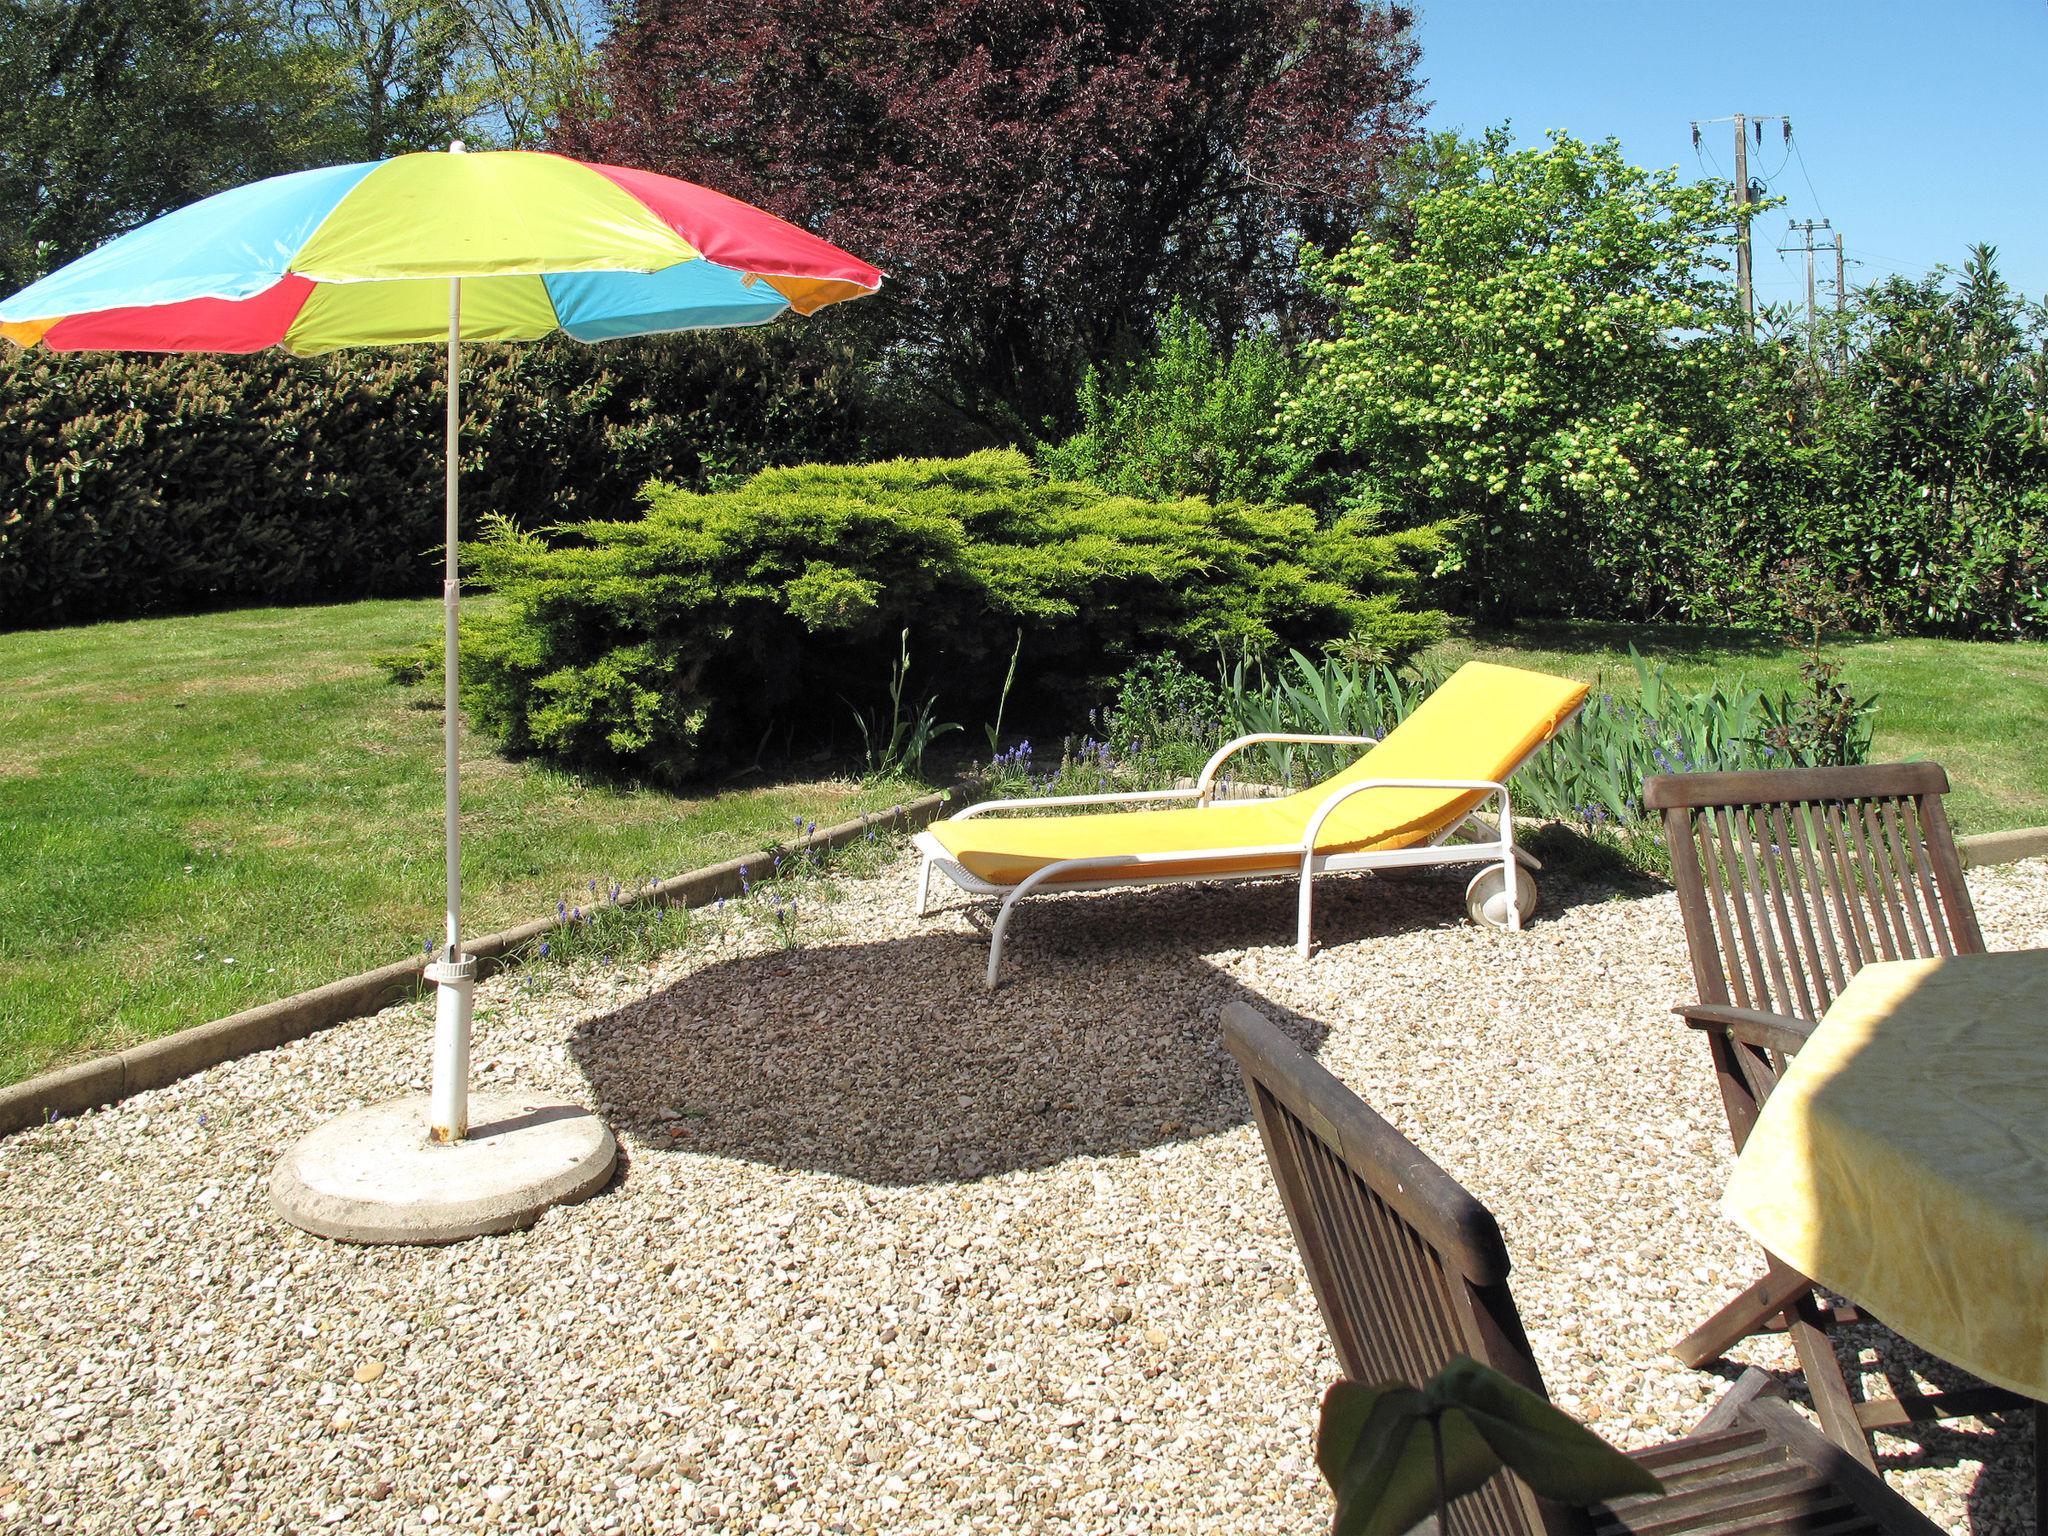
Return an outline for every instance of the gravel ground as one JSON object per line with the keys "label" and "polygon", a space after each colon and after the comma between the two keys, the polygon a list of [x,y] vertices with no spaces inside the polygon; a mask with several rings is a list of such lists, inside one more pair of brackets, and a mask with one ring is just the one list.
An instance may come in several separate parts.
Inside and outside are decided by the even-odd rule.
{"label": "gravel ground", "polygon": [[[1715,1211],[1730,1155],[1703,1048],[1665,1010],[1690,993],[1674,899],[1552,882],[1549,917],[1518,937],[1464,923],[1458,884],[1430,878],[1330,882],[1313,963],[1292,956],[1292,891],[1280,886],[1069,897],[1022,915],[1001,994],[981,991],[985,946],[961,904],[920,924],[907,917],[914,862],[841,887],[797,950],[737,909],[695,923],[688,947],[652,965],[579,964],[495,979],[479,992],[478,1082],[541,1088],[602,1105],[621,1137],[626,1167],[609,1191],[522,1234],[435,1250],[349,1249],[282,1227],[267,1207],[267,1176],[291,1139],[334,1112],[424,1086],[428,1013],[415,1004],[0,1143],[0,1528],[88,1531],[677,1531],[1302,1533],[1328,1517],[1309,1451],[1315,1403],[1334,1368],[1213,1019],[1223,1001],[1251,994],[1495,1208],[1517,1265],[1513,1286],[1555,1398],[1624,1445],[1681,1434],[1721,1391],[1725,1376],[1679,1368],[1662,1346],[1753,1275],[1753,1250]],[[2019,1532],[2032,1469],[2024,1423],[1960,1424],[1880,1447],[1890,1481],[1953,1531]],[[2048,862],[1972,876],[1992,944],[2048,946]],[[1915,1362],[1899,1340],[1871,1335],[1894,1367]],[[1790,1352],[1768,1343],[1748,1357],[1781,1368]]]}

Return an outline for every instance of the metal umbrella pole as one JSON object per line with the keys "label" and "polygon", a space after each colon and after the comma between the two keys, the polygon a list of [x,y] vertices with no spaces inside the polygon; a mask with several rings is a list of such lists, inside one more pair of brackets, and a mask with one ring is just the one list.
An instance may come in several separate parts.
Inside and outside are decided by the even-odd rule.
{"label": "metal umbrella pole", "polygon": [[430,1139],[437,1143],[458,1143],[467,1135],[470,1036],[476,961],[462,952],[460,931],[459,640],[459,487],[461,279],[451,277],[447,359],[445,454],[444,696],[446,902],[444,947],[438,960],[425,968],[425,977],[436,985],[436,1023],[430,1108]]}

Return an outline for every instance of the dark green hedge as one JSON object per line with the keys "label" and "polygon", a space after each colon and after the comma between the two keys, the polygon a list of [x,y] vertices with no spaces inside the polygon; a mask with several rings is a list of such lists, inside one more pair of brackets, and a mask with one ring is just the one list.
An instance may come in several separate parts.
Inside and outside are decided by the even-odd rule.
{"label": "dark green hedge", "polygon": [[[416,594],[437,590],[443,480],[444,355],[432,347],[349,353],[322,359],[23,354],[4,346],[0,360],[0,629],[248,603]],[[769,464],[861,454],[864,408],[860,368],[827,340],[791,328],[579,347],[569,342],[471,347],[465,357],[463,491],[466,529],[495,513],[529,526],[619,511],[651,475],[697,485],[733,480]]]}
{"label": "dark green hedge", "polygon": [[991,716],[1019,629],[1023,631],[1016,709],[1074,720],[1112,676],[1161,651],[1207,661],[1221,648],[1315,647],[1348,639],[1379,655],[1400,656],[1437,635],[1438,617],[1401,606],[1443,547],[1440,529],[1382,535],[1357,518],[1324,529],[1306,507],[1139,500],[1048,478],[1015,452],[990,451],[959,459],[768,470],[733,491],[702,495],[651,485],[643,518],[582,524],[547,538],[504,526],[476,550],[472,568],[503,600],[469,624],[464,679],[481,720],[515,750],[537,750],[596,768],[674,780],[748,758],[763,744],[821,743],[848,732],[848,704],[871,708],[884,692],[902,629],[909,628],[915,694],[938,693],[940,715],[972,725]]}

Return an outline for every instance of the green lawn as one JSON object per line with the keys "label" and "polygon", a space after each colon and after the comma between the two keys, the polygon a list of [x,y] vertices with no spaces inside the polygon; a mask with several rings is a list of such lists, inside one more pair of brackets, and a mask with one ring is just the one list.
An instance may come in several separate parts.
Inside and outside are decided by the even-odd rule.
{"label": "green lawn", "polygon": [[[397,601],[223,614],[0,635],[0,1083],[71,1057],[175,1030],[418,952],[441,924],[441,740],[438,701],[388,683],[371,658],[413,644],[438,625],[439,602]],[[466,929],[482,933],[542,914],[591,878],[668,876],[788,836],[797,814],[824,822],[903,799],[909,791],[833,782],[763,785],[756,778],[698,797],[612,787],[492,754],[485,740],[464,739]]]}
{"label": "green lawn", "polygon": [[[1947,805],[1958,830],[1969,832],[2048,824],[2048,755],[2041,748],[2048,731],[2048,644],[1901,639],[1844,641],[1827,647],[1858,694],[1879,696],[1873,755],[1882,760],[1929,757],[1947,767],[1953,789]],[[1797,687],[1798,653],[1770,638],[1734,631],[1684,627],[1559,623],[1526,625],[1513,631],[1459,635],[1432,650],[1428,659],[1451,666],[1475,656],[1583,677],[1633,677],[1630,644],[1680,682],[1697,683],[1744,674],[1759,684]]]}

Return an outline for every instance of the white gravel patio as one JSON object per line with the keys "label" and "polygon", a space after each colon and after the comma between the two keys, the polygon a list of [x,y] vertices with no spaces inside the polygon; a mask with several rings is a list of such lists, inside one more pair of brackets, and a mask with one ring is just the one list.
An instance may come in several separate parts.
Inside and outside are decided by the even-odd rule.
{"label": "white gravel patio", "polygon": [[[1224,1000],[1249,993],[1496,1210],[1517,1266],[1512,1283],[1554,1397],[1623,1445],[1681,1434],[1721,1391],[1725,1376],[1680,1368],[1662,1347],[1754,1274],[1754,1249],[1715,1209],[1731,1157],[1703,1046],[1666,1011],[1691,994],[1674,898],[1549,882],[1547,915],[1519,937],[1467,924],[1457,883],[1435,878],[1334,880],[1319,903],[1320,957],[1293,956],[1291,887],[1179,888],[1046,902],[1020,915],[1000,993],[982,992],[985,947],[960,906],[920,923],[907,916],[916,864],[905,857],[871,880],[846,881],[800,950],[733,906],[653,966],[582,964],[496,978],[479,991],[478,1083],[540,1088],[604,1107],[627,1165],[609,1190],[525,1233],[437,1250],[349,1249],[280,1225],[266,1203],[271,1166],[296,1135],[338,1111],[423,1086],[429,1011],[416,1003],[0,1143],[0,1529],[31,1531],[1155,1532],[1302,1533],[1322,1527],[1329,1505],[1308,1453],[1316,1402],[1334,1367],[1214,1019]],[[1954,1532],[2020,1533],[2033,1472],[2025,1422],[1965,1423],[1880,1447],[1891,1482]],[[2048,946],[2048,860],[1972,874],[1993,947]],[[1774,1343],[1746,1357],[1784,1367]]]}

